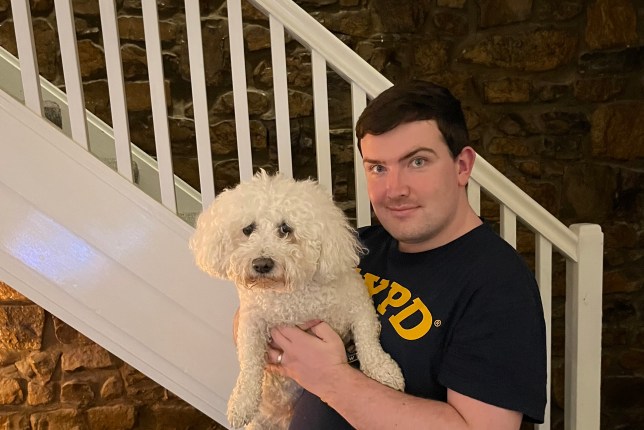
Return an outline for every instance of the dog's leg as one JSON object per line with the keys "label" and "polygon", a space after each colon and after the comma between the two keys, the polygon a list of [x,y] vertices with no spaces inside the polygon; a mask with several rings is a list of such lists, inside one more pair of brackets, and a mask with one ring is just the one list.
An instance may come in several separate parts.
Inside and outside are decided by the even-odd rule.
{"label": "dog's leg", "polygon": [[371,303],[368,300],[365,305],[360,305],[361,309],[354,313],[355,317],[352,323],[352,330],[358,358],[360,365],[361,371],[371,378],[376,380],[390,387],[400,391],[404,391],[404,379],[401,371],[397,363],[382,348],[379,340],[380,324],[375,314]]}
{"label": "dog's leg", "polygon": [[233,428],[240,428],[250,423],[258,411],[261,397],[263,376],[266,363],[267,337],[267,331],[264,326],[248,324],[246,319],[240,318],[237,337],[237,350],[240,367],[240,372],[236,383],[228,402],[227,417]]}
{"label": "dog's leg", "polygon": [[245,430],[287,430],[291,422],[294,404],[302,391],[301,387],[291,379],[266,371],[263,386],[262,401],[260,405],[259,411],[249,426]]}

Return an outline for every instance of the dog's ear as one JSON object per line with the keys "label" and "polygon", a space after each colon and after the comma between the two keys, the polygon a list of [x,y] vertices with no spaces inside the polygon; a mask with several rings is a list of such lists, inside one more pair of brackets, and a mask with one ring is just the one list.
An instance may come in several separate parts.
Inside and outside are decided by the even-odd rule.
{"label": "dog's ear", "polygon": [[351,228],[342,211],[334,205],[333,210],[329,210],[325,216],[327,221],[323,230],[320,245],[320,255],[318,271],[318,280],[324,283],[332,281],[338,273],[343,272],[348,268],[354,268],[359,264],[360,255],[364,252],[364,248],[360,245],[355,230]]}
{"label": "dog's ear", "polygon": [[231,238],[229,232],[228,220],[231,217],[226,215],[225,211],[228,204],[228,195],[229,191],[223,191],[210,206],[202,212],[198,218],[195,231],[189,242],[189,246],[195,258],[196,263],[199,268],[205,272],[215,277],[222,278],[226,278],[229,264],[229,259]]}

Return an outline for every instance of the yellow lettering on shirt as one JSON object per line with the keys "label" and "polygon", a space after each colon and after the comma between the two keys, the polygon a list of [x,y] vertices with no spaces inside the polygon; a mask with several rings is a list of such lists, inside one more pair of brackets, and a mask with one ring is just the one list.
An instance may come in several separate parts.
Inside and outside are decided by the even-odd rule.
{"label": "yellow lettering on shirt", "polygon": [[[429,310],[419,298],[415,298],[411,304],[395,315],[391,316],[389,320],[396,331],[401,337],[407,340],[416,340],[424,336],[431,328],[433,320]],[[402,326],[402,322],[409,317],[418,312],[420,312],[422,316],[422,320],[415,326],[411,328],[405,328]]]}
{"label": "yellow lettering on shirt", "polygon": [[374,275],[367,272],[364,277],[364,281],[370,295],[372,296],[387,288],[389,285],[389,280],[383,280],[376,286],[376,281],[380,280],[380,277]]}
{"label": "yellow lettering on shirt", "polygon": [[409,290],[397,283],[393,282],[390,287],[387,298],[377,306],[377,310],[382,316],[385,312],[388,306],[392,306],[397,308],[403,306],[411,298],[411,294]]}
{"label": "yellow lettering on shirt", "polygon": [[[433,323],[433,318],[430,311],[420,298],[412,298],[411,292],[406,288],[396,282],[392,282],[370,273],[365,273],[362,277],[370,295],[373,296],[386,289],[388,289],[387,297],[377,306],[376,311],[383,316],[389,307],[402,309],[388,319],[390,323],[395,330],[403,339],[410,340],[416,340],[421,338],[429,332]],[[421,321],[411,328],[404,328],[402,323],[415,314],[420,314]]]}

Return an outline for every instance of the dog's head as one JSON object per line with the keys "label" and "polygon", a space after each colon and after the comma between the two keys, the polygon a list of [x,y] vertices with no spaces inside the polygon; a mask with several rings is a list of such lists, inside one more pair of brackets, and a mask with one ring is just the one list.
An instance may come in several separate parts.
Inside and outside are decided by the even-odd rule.
{"label": "dog's head", "polygon": [[195,232],[190,242],[198,267],[216,277],[229,279],[237,284],[251,288],[258,287],[290,290],[295,286],[305,282],[325,283],[334,280],[341,273],[354,268],[358,264],[361,248],[352,229],[342,211],[334,204],[330,195],[313,180],[297,181],[279,175],[271,176],[260,170],[252,179],[218,195],[212,205],[199,216]]}

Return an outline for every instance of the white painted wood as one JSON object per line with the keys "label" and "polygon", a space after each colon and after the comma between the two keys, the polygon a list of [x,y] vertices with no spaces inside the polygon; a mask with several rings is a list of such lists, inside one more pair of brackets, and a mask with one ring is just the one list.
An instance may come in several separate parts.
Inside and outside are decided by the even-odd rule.
{"label": "white painted wood", "polygon": [[284,28],[280,22],[274,17],[270,15],[269,19],[270,29],[272,64],[274,101],[275,105],[275,115],[278,153],[278,161],[279,171],[283,174],[289,177],[293,177],[290,128],[288,93],[289,94],[287,75],[285,47]]}
{"label": "white painted wood", "polygon": [[365,60],[338,39],[319,22],[298,6],[291,0],[250,0],[251,3],[268,15],[273,16],[282,23],[291,35],[310,50],[316,52],[328,62],[330,66],[348,82],[357,82],[371,99],[393,84],[378,72]]}
{"label": "white painted wood", "polygon": [[[161,196],[159,186],[158,166],[156,161],[133,144],[131,148],[133,160],[137,167],[138,179],[136,186],[142,190],[149,196],[161,203]],[[88,111],[87,114],[90,145],[90,152],[103,161],[115,158],[113,130],[100,119]],[[0,89],[21,101],[22,97],[20,84],[21,78],[18,60],[0,46]],[[56,104],[61,107],[62,123],[63,132],[71,139],[71,131],[68,112],[66,95],[58,88],[41,77],[40,82],[43,100]],[[201,196],[191,187],[179,178],[175,177],[175,187],[177,198],[177,205],[181,213],[195,213],[201,211]]]}
{"label": "white painted wood", "polygon": [[557,249],[565,256],[573,261],[577,261],[577,240],[575,235],[558,220],[523,191],[481,157],[477,155],[472,175],[475,181],[492,195],[494,199],[506,206],[520,218],[526,226],[543,235]]}
{"label": "white painted wood", "polygon": [[596,430],[600,428],[601,348],[602,314],[603,241],[603,234],[599,225],[589,224],[575,224],[570,227],[572,233],[578,236],[578,262],[567,260],[566,312],[565,369],[565,429],[570,430],[581,429]]}
{"label": "white painted wood", "polygon": [[[7,138],[0,141],[0,199],[3,203],[3,215],[0,219],[0,278],[77,329],[216,420],[225,424],[226,400],[232,388],[238,368],[231,333],[232,316],[238,304],[234,288],[230,283],[211,279],[197,269],[186,245],[193,229],[71,141],[59,130],[4,93],[0,93],[0,127]],[[14,146],[8,142],[22,142]]]}
{"label": "white painted wood", "polygon": [[207,94],[203,55],[203,46],[201,30],[201,20],[199,6],[199,2],[185,0],[186,21],[191,81],[197,150],[202,201],[203,208],[209,207],[215,197],[214,178],[211,146],[210,139]]}
{"label": "white painted wood", "polygon": [[89,150],[89,144],[84,97],[78,54],[74,18],[72,8],[71,0],[54,0],[57,26],[59,37],[61,55],[65,84],[65,89],[67,96],[71,129],[72,139],[85,149]]}
{"label": "white painted wood", "polygon": [[500,207],[500,234],[510,245],[516,249],[516,215],[506,206],[502,204]]}
{"label": "white painted wood", "polygon": [[39,82],[39,71],[35,46],[29,1],[25,0],[12,0],[11,5],[18,55],[20,59],[21,73],[21,85],[23,93],[21,98],[30,109],[41,116],[43,106]]}
{"label": "white painted wood", "polygon": [[[360,227],[371,225],[371,207],[367,191],[366,180],[361,154],[358,149],[357,138],[353,131],[354,153],[354,164],[356,207],[356,218],[357,226]],[[351,89],[352,113],[352,129],[355,130],[357,121],[367,104],[367,99],[365,91],[355,83],[351,82]]]}
{"label": "white painted wood", "polygon": [[481,206],[480,185],[474,179],[470,177],[467,188],[467,194],[469,203],[475,213],[479,216],[481,215]]}
{"label": "white painted wood", "polygon": [[311,55],[313,95],[316,144],[317,175],[317,179],[320,184],[332,194],[333,188],[331,166],[329,120],[328,104],[327,73],[326,61],[318,52],[312,50]]}
{"label": "white painted wood", "polygon": [[234,103],[236,132],[239,164],[240,180],[245,181],[251,179],[253,174],[253,169],[247,93],[247,88],[245,63],[242,14],[241,9],[241,0],[227,0],[229,36]]}
{"label": "white painted wood", "polygon": [[163,67],[156,2],[148,1],[141,2],[142,7],[147,60],[155,139],[156,154],[159,170],[159,176],[162,204],[176,214],[177,210],[175,187],[172,163],[171,145],[169,133]]}
{"label": "white painted wood", "polygon": [[115,3],[111,0],[99,0],[101,24],[103,39],[103,46],[105,54],[106,66],[114,139],[117,167],[117,171],[129,181],[133,183],[132,161],[127,106],[125,92],[118,28]]}
{"label": "white painted wood", "polygon": [[539,287],[544,314],[546,333],[547,359],[547,383],[546,388],[547,402],[544,419],[544,424],[534,426],[539,430],[549,430],[551,427],[551,392],[552,376],[551,371],[552,329],[552,246],[550,242],[540,234],[535,234],[535,275]]}

